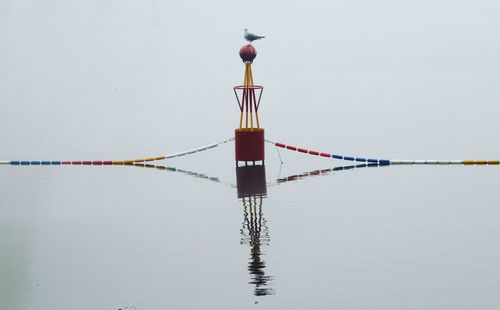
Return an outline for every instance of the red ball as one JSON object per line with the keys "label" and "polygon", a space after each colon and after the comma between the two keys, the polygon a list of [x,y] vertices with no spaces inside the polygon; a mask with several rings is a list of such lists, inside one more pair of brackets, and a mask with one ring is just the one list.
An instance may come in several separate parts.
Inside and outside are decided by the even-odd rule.
{"label": "red ball", "polygon": [[240,49],[239,54],[243,62],[252,62],[255,58],[257,54],[255,47],[249,44],[244,46]]}

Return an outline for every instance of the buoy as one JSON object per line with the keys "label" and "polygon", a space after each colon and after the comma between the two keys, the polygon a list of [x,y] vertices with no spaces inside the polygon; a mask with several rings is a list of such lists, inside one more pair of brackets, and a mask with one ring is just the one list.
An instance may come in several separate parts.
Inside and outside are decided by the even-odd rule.
{"label": "buoy", "polygon": [[246,166],[250,162],[254,165],[264,165],[265,151],[265,144],[264,129],[260,127],[258,111],[263,90],[263,86],[256,85],[254,84],[251,65],[257,54],[255,47],[250,44],[244,46],[240,49],[239,54],[245,66],[245,73],[243,85],[236,86],[233,88],[240,110],[240,115],[239,128],[235,129],[235,153],[236,167],[240,162],[244,162]]}

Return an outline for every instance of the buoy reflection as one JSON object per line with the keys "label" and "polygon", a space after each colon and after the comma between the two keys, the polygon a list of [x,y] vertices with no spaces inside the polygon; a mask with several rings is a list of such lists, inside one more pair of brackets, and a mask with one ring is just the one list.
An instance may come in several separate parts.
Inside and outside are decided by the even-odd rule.
{"label": "buoy reflection", "polygon": [[248,270],[250,274],[250,279],[249,284],[254,285],[254,296],[260,296],[271,295],[275,293],[274,289],[271,287],[274,277],[270,275],[266,274],[266,264],[263,258],[266,253],[265,249],[270,243],[270,238],[269,231],[266,220],[263,213],[263,202],[266,197],[267,193],[265,170],[265,166],[236,167],[237,185],[237,194],[243,205],[243,213],[244,217],[241,230],[241,244],[250,246],[250,259],[248,265]]}

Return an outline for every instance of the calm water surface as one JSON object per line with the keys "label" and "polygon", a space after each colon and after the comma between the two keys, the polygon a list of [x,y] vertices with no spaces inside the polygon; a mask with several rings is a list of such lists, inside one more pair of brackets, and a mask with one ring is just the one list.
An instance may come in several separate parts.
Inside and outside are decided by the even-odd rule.
{"label": "calm water surface", "polygon": [[[147,168],[139,167],[2,167],[1,226],[2,253],[0,257],[2,309],[135,309],[252,308],[270,309],[279,307],[293,309],[332,307],[346,309],[444,309],[492,309],[500,306],[496,293],[500,287],[499,208],[500,195],[498,167],[398,167],[362,168],[330,171],[338,162],[322,160],[320,170],[292,164],[305,158],[284,157],[292,161],[281,166],[268,147],[270,159],[266,167],[235,169],[230,160],[232,148],[228,146],[197,156],[198,161],[211,160],[216,164],[201,170],[187,166]],[[229,159],[227,166],[218,162]]]}

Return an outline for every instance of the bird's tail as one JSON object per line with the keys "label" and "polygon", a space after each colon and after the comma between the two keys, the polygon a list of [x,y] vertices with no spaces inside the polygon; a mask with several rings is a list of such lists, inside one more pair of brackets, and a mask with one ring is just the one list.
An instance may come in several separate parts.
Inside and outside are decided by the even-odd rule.
{"label": "bird's tail", "polygon": [[266,36],[258,36],[259,39],[266,38]]}

